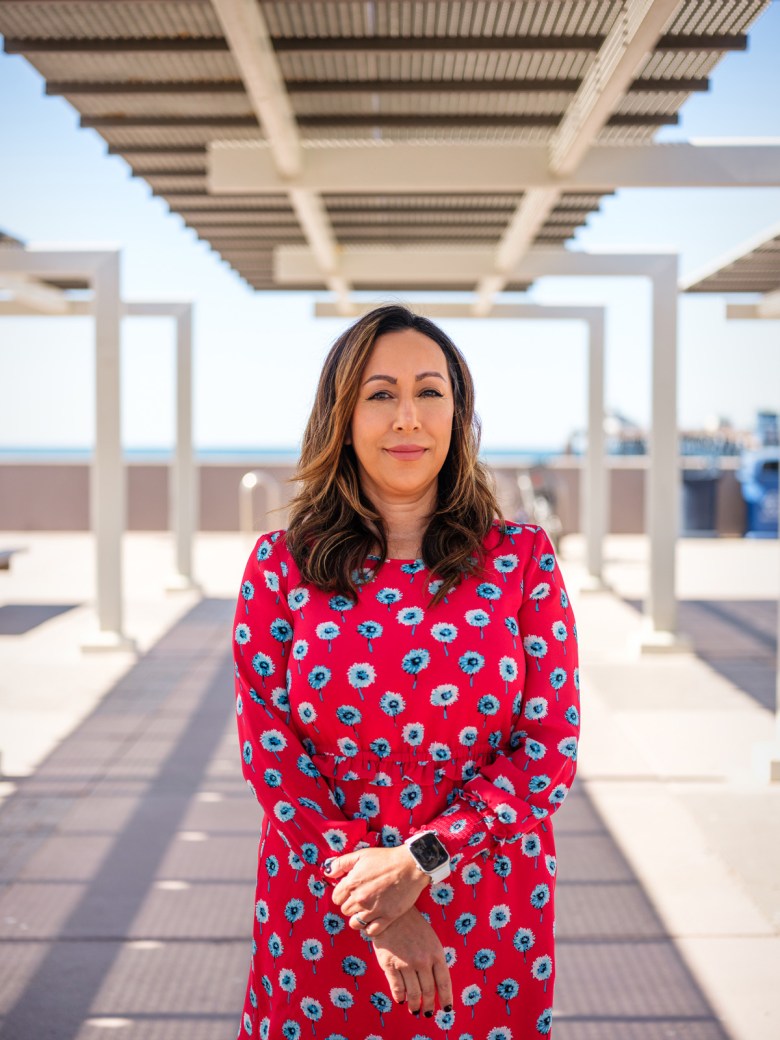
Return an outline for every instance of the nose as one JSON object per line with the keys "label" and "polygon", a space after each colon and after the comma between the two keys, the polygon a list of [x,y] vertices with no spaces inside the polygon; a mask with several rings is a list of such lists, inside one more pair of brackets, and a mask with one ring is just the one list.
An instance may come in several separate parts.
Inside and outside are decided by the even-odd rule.
{"label": "nose", "polygon": [[399,397],[399,399],[393,426],[394,430],[399,431],[419,429],[420,425],[417,407],[413,397]]}

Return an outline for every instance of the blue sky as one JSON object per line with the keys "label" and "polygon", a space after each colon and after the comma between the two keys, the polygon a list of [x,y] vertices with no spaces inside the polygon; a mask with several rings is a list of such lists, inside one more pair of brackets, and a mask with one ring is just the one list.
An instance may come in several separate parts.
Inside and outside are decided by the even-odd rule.
{"label": "blue sky", "polygon": [[[120,158],[107,156],[104,142],[93,130],[79,130],[77,113],[62,99],[43,96],[44,82],[22,58],[0,54],[0,227],[29,243],[114,244],[123,247],[122,288],[126,299],[192,298],[195,302],[195,440],[198,447],[289,447],[299,443],[323,357],[344,322],[312,318],[315,294],[254,294],[138,179]],[[584,333],[577,323],[442,321],[473,367],[485,448],[556,448],[586,420]],[[0,374],[6,391],[0,413],[0,446],[92,446],[94,431],[94,373],[91,322],[87,319],[1,319],[0,324]],[[576,237],[576,247],[677,249],[683,275],[690,274],[780,219],[780,189],[750,190],[619,191]],[[722,298],[682,298],[680,306],[680,426],[696,429],[718,415],[750,428],[756,409],[780,409],[780,325],[775,322],[727,324]],[[681,111],[680,126],[662,129],[657,141],[715,137],[780,137],[780,4],[775,3],[754,23],[747,52],[728,54],[713,72],[709,94],[694,94]],[[649,298],[644,282],[631,279],[543,279],[531,291],[535,302],[607,305],[607,405],[643,423],[649,416]],[[170,321],[134,318],[123,323],[123,443],[132,448],[170,446],[173,438],[173,348]]]}

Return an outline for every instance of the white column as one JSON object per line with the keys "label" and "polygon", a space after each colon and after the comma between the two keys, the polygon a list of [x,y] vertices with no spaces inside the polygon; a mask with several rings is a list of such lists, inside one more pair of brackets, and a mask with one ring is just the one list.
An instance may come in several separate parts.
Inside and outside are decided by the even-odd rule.
{"label": "white column", "polygon": [[588,346],[588,419],[587,450],[581,477],[581,520],[586,539],[586,562],[590,589],[603,588],[603,540],[607,531],[607,510],[608,506],[607,475],[604,434],[604,310],[595,312],[587,321],[589,341]]}
{"label": "white column", "polygon": [[170,524],[175,538],[175,569],[165,587],[171,591],[198,588],[192,576],[192,548],[197,519],[196,473],[194,459],[192,409],[192,305],[183,305],[176,314],[176,440],[174,461],[170,474]]}
{"label": "white column", "polygon": [[675,554],[679,523],[679,473],[677,411],[677,303],[678,261],[675,255],[664,258],[652,275],[652,369],[650,449],[646,479],[646,527],[649,540],[648,593],[644,608],[645,630],[641,645],[644,651],[679,649],[685,643],[676,636],[676,565]]}
{"label": "white column", "polygon": [[122,536],[126,525],[126,476],[121,443],[120,298],[120,264],[118,251],[106,255],[97,266],[93,276],[95,335],[95,442],[90,485],[90,515],[96,553],[96,607],[98,631],[81,643],[82,650],[135,649],[135,643],[123,634]]}

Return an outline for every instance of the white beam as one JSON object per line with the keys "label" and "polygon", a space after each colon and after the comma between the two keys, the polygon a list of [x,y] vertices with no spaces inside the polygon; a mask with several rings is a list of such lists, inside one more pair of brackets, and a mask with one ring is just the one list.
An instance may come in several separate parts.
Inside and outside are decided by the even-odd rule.
{"label": "white beam", "polygon": [[296,183],[303,169],[303,153],[295,117],[260,5],[254,0],[212,0],[212,5],[220,21],[224,34],[268,143],[275,170],[285,186],[282,190],[288,192],[293,209],[316,258],[325,281],[343,305],[347,304],[349,288],[339,271],[337,243],[324,206],[316,192]]}
{"label": "white beam", "polygon": [[480,279],[476,289],[477,298],[474,308],[475,316],[485,316],[489,312],[495,296],[502,291],[510,279],[512,268],[530,247],[560,198],[560,191],[556,188],[535,188],[527,191],[514,213],[497,247],[492,272]]}
{"label": "white beam", "polygon": [[[655,45],[664,27],[678,5],[678,0],[627,0],[621,6],[614,23],[586,74],[552,138],[549,148],[549,171],[556,177],[572,174],[591,148]],[[525,193],[500,241],[492,273],[481,279],[477,289],[475,312],[479,315],[487,314],[493,299],[505,286],[512,268],[532,245],[561,196],[560,188],[531,188]]]}
{"label": "white beam", "polygon": [[[489,315],[490,319],[525,320],[581,320],[586,321],[600,312],[601,308],[581,306],[501,303],[493,306]],[[421,302],[410,305],[413,312],[434,319],[444,318],[459,319],[474,319],[478,317],[469,303],[445,302]],[[388,300],[362,301],[352,302],[350,317],[356,317],[368,313],[377,307],[386,305]],[[327,302],[316,302],[314,309],[315,318],[334,318],[340,316],[334,304]]]}
{"label": "white beam", "polygon": [[780,319],[780,293],[772,293],[763,298],[760,302],[753,304],[728,304],[726,308],[726,318],[730,320],[775,320]]}
{"label": "white beam", "polygon": [[780,183],[780,141],[772,140],[762,143],[681,143],[626,145],[594,145],[573,173],[558,177],[549,170],[547,146],[432,142],[422,146],[405,142],[330,142],[302,143],[303,169],[292,181],[278,172],[268,143],[251,141],[214,141],[208,147],[208,191],[218,194],[280,194],[294,186],[318,193],[369,192],[401,194],[439,191],[468,193],[513,192],[544,188],[565,192],[603,193],[619,188],[777,187]]}
{"label": "white beam", "polygon": [[[381,284],[393,290],[413,291],[416,285],[436,283],[454,288],[473,285],[483,276],[489,274],[494,252],[490,247],[453,246],[437,247],[379,247],[345,246],[342,251],[342,267],[348,280],[356,286]],[[647,276],[664,267],[669,253],[603,253],[539,247],[530,251],[511,271],[512,279],[530,282],[541,276],[591,275],[616,276],[628,275]],[[274,278],[281,287],[307,286],[317,279],[317,263],[306,246],[280,246],[274,252]]]}
{"label": "white beam", "polygon": [[628,88],[653,50],[666,25],[679,5],[679,0],[627,0],[622,4],[613,25],[566,111],[550,143],[550,171],[559,176],[570,174],[576,169],[619,104]]}
{"label": "white beam", "polygon": [[762,316],[759,311],[758,304],[728,304],[726,308],[726,316],[727,320],[760,320]]}
{"label": "white beam", "polygon": [[[470,289],[478,276],[489,271],[494,251],[488,247],[452,248],[430,247],[356,247],[344,246],[341,255],[341,269],[347,279],[353,286],[381,284],[389,289],[413,289],[416,284],[437,284]],[[304,246],[277,247],[274,251],[274,281],[281,287],[308,286],[320,278],[318,264],[310,249]]]}
{"label": "white beam", "polygon": [[[44,314],[64,314],[67,308],[67,303],[63,292],[36,279],[26,275],[10,273],[4,273],[0,269],[0,290],[9,292],[15,301],[29,306],[34,312]],[[0,254],[0,264],[2,264],[2,254]]]}

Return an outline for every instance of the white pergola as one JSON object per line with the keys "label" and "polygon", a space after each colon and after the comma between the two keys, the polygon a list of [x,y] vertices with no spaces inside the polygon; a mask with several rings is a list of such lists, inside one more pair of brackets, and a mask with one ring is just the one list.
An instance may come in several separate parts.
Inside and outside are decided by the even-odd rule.
{"label": "white pergola", "polygon": [[[760,233],[686,280],[681,287],[690,294],[706,293],[724,295],[739,293],[761,294],[759,299],[752,303],[727,303],[726,308],[727,320],[780,320],[780,222]],[[761,773],[773,781],[780,781],[780,598],[778,598],[777,659],[775,694],[775,735],[772,743],[755,749],[756,763]],[[780,388],[775,387],[775,395],[780,413]],[[780,549],[780,515],[778,521],[778,546]]]}
{"label": "white pergola", "polygon": [[[603,307],[529,304],[495,304],[491,310],[490,319],[521,321],[571,321],[584,324],[587,330],[587,447],[581,476],[580,519],[586,542],[586,566],[589,578],[583,590],[592,591],[603,589],[603,541],[607,528],[608,476],[604,451],[604,395],[605,313]],[[432,319],[452,318],[459,319],[475,319],[473,308],[467,304],[426,302],[413,305],[415,311]],[[316,317],[341,317],[339,305],[320,303],[315,306]],[[353,307],[354,313],[364,313],[379,305],[379,301],[361,302],[359,308]]]}
{"label": "white pergola", "polygon": [[[169,591],[198,588],[192,576],[192,548],[196,508],[196,483],[192,435],[192,303],[185,301],[123,301],[120,296],[120,253],[118,249],[75,249],[23,247],[12,245],[0,247],[0,287],[11,294],[12,299],[0,301],[0,316],[93,316],[95,321],[96,418],[95,443],[91,477],[90,514],[96,549],[96,598],[97,630],[82,641],[82,650],[137,650],[135,641],[124,633],[123,609],[122,538],[126,524],[126,471],[121,445],[120,324],[122,317],[166,317],[176,321],[176,446],[171,472],[171,525],[175,539],[175,565],[165,585]],[[56,283],[85,284],[93,291],[90,299],[71,299]]]}
{"label": "white pergola", "polygon": [[737,0],[717,12],[704,0],[627,0],[615,5],[559,0],[553,18],[542,0],[522,4],[477,2],[447,4],[447,18],[436,0],[380,0],[367,4],[264,0],[155,0],[134,4],[80,0],[77,26],[44,3],[0,5],[0,26],[7,52],[23,54],[46,79],[48,92],[68,98],[88,125],[251,285],[258,289],[331,289],[340,314],[350,313],[353,291],[472,291],[474,316],[493,314],[498,293],[525,289],[539,276],[626,276],[650,278],[653,290],[652,429],[648,484],[649,586],[645,609],[645,649],[676,648],[674,545],[677,535],[676,325],[677,257],[670,255],[591,255],[561,248],[596,208],[602,195],[621,187],[751,187],[780,185],[780,142],[730,145],[654,144],[657,127],[676,122],[679,109],[692,92],[707,91],[709,74],[725,52],[746,49],[748,31],[767,3]]}

